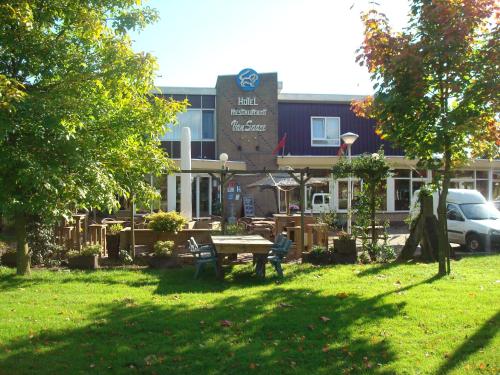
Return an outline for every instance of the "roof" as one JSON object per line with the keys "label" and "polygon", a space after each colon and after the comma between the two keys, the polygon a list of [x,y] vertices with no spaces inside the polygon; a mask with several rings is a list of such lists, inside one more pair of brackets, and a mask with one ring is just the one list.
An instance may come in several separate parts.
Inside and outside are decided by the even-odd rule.
{"label": "roof", "polygon": [[173,95],[216,95],[216,88],[200,87],[176,87],[158,86],[153,92],[154,94]]}
{"label": "roof", "polygon": [[312,94],[290,93],[280,93],[278,96],[278,101],[283,102],[317,102],[340,103],[350,103],[354,100],[361,100],[366,98],[366,95],[354,95],[332,94]]}

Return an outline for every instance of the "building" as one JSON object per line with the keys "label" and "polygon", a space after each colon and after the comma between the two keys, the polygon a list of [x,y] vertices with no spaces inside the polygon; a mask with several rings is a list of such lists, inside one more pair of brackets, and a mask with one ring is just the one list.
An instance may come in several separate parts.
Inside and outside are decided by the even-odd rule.
{"label": "building", "polygon": [[[340,135],[347,132],[355,132],[359,137],[352,147],[352,156],[376,152],[382,146],[393,170],[384,187],[384,210],[394,219],[401,220],[408,214],[411,196],[422,184],[431,180],[431,171],[417,170],[415,160],[406,159],[401,151],[394,149],[374,133],[374,121],[357,117],[351,110],[350,103],[361,96],[282,93],[277,73],[258,73],[251,69],[243,69],[238,75],[218,76],[215,88],[160,87],[157,95],[179,100],[188,99],[190,106],[187,112],[178,115],[179,125],[163,137],[162,146],[174,160],[180,157],[180,127],[189,125],[192,135],[192,170],[220,170],[219,154],[224,153],[229,155],[227,166],[230,171],[246,171],[270,169],[310,168],[311,172],[321,183],[306,187],[306,207],[310,210],[312,193],[327,192],[332,193],[331,208],[341,213],[347,210],[347,180],[331,181],[326,170],[339,160]],[[229,216],[239,216],[242,212],[242,197],[247,196],[253,198],[255,212],[258,216],[285,210],[284,193],[247,187],[251,183],[264,176],[236,176],[226,190]],[[500,161],[476,160],[467,168],[457,173],[452,180],[451,187],[477,189],[489,200],[500,199]],[[193,217],[202,217],[214,214],[220,201],[220,186],[217,174],[198,173],[193,175]],[[169,176],[156,182],[162,196],[161,208],[165,210],[179,209],[179,176]],[[285,148],[276,155],[272,154],[278,143],[286,133]],[[360,182],[356,180],[353,184],[354,198],[359,191]],[[292,202],[298,199],[299,192],[295,189],[292,193]]]}

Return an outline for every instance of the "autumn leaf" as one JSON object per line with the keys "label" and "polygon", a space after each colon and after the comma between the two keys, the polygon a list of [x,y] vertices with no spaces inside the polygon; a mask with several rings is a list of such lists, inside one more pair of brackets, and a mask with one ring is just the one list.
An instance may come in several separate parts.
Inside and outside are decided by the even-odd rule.
{"label": "autumn leaf", "polygon": [[252,362],[252,363],[249,364],[249,368],[251,369],[255,369],[258,365],[257,364]]}
{"label": "autumn leaf", "polygon": [[325,353],[330,351],[330,348],[326,345],[322,348],[322,352],[323,352]]}
{"label": "autumn leaf", "polygon": [[321,316],[319,319],[326,323],[331,320],[331,319],[325,316]]}
{"label": "autumn leaf", "polygon": [[336,296],[336,297],[340,299],[344,299],[348,297],[348,294],[345,292],[339,292],[341,293],[337,293]]}
{"label": "autumn leaf", "polygon": [[221,320],[220,323],[221,326],[224,327],[231,327],[233,324],[234,323],[228,320]]}

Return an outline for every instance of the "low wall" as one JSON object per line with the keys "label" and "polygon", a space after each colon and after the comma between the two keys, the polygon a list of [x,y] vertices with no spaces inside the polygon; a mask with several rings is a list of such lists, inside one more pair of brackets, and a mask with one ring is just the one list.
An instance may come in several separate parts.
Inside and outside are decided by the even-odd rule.
{"label": "low wall", "polygon": [[[199,243],[211,243],[210,235],[221,231],[210,229],[185,229],[176,233],[166,232],[159,232],[148,229],[135,229],[135,244],[147,246],[148,250],[152,250],[154,244],[158,241],[173,241],[176,248],[179,246],[185,246],[189,238],[192,237]],[[128,249],[130,245],[131,232],[130,228],[126,228],[120,232],[120,249]]]}

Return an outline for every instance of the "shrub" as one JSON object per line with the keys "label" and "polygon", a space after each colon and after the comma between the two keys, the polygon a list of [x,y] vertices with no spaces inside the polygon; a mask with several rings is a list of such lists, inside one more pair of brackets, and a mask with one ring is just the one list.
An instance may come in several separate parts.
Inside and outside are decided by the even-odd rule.
{"label": "shrub", "polygon": [[334,211],[329,211],[327,212],[321,213],[318,219],[318,222],[321,223],[327,224],[330,229],[334,230],[338,228],[337,213]]}
{"label": "shrub", "polygon": [[172,241],[158,241],[154,244],[154,248],[153,248],[155,256],[162,257],[167,257],[171,255],[172,255],[173,250],[174,246],[174,242]]}
{"label": "shrub", "polygon": [[314,254],[318,254],[318,255],[323,253],[328,252],[328,249],[325,247],[318,245],[314,245],[312,248],[311,253]]}
{"label": "shrub", "polygon": [[238,235],[245,234],[245,226],[243,223],[240,223],[236,224],[231,224],[226,226],[226,229],[225,234],[230,235]]}
{"label": "shrub", "polygon": [[127,250],[123,250],[123,249],[118,253],[118,257],[123,264],[130,264],[134,263],[134,261],[130,255]]}
{"label": "shrub", "polygon": [[362,251],[358,256],[359,262],[362,264],[369,264],[371,262],[371,258],[367,251]]}
{"label": "shrub", "polygon": [[71,250],[66,253],[66,255],[69,259],[70,258],[76,257],[81,255],[81,253],[76,250]]}
{"label": "shrub", "polygon": [[180,214],[174,211],[168,212],[160,212],[151,214],[147,216],[147,220],[149,221],[148,226],[150,229],[161,232],[177,232],[183,228],[187,224],[187,220]]}
{"label": "shrub", "polygon": [[119,234],[124,228],[123,225],[119,224],[114,224],[110,226],[107,232],[107,234],[112,236],[115,235]]}
{"label": "shrub", "polygon": [[340,231],[338,235],[340,240],[349,240],[353,239],[353,236],[350,234],[344,231]]}
{"label": "shrub", "polygon": [[60,252],[60,246],[56,244],[52,226],[41,222],[40,220],[35,218],[34,221],[27,226],[27,242],[28,242],[30,251],[32,264],[36,265],[45,264]]}
{"label": "shrub", "polygon": [[102,252],[102,248],[101,245],[97,244],[93,244],[95,245],[88,245],[83,247],[81,252],[80,255],[87,256],[93,256],[98,255]]}
{"label": "shrub", "polygon": [[127,250],[122,249],[122,250],[119,251],[119,257],[120,261],[124,264],[131,264],[133,263],[133,259],[130,255]]}

